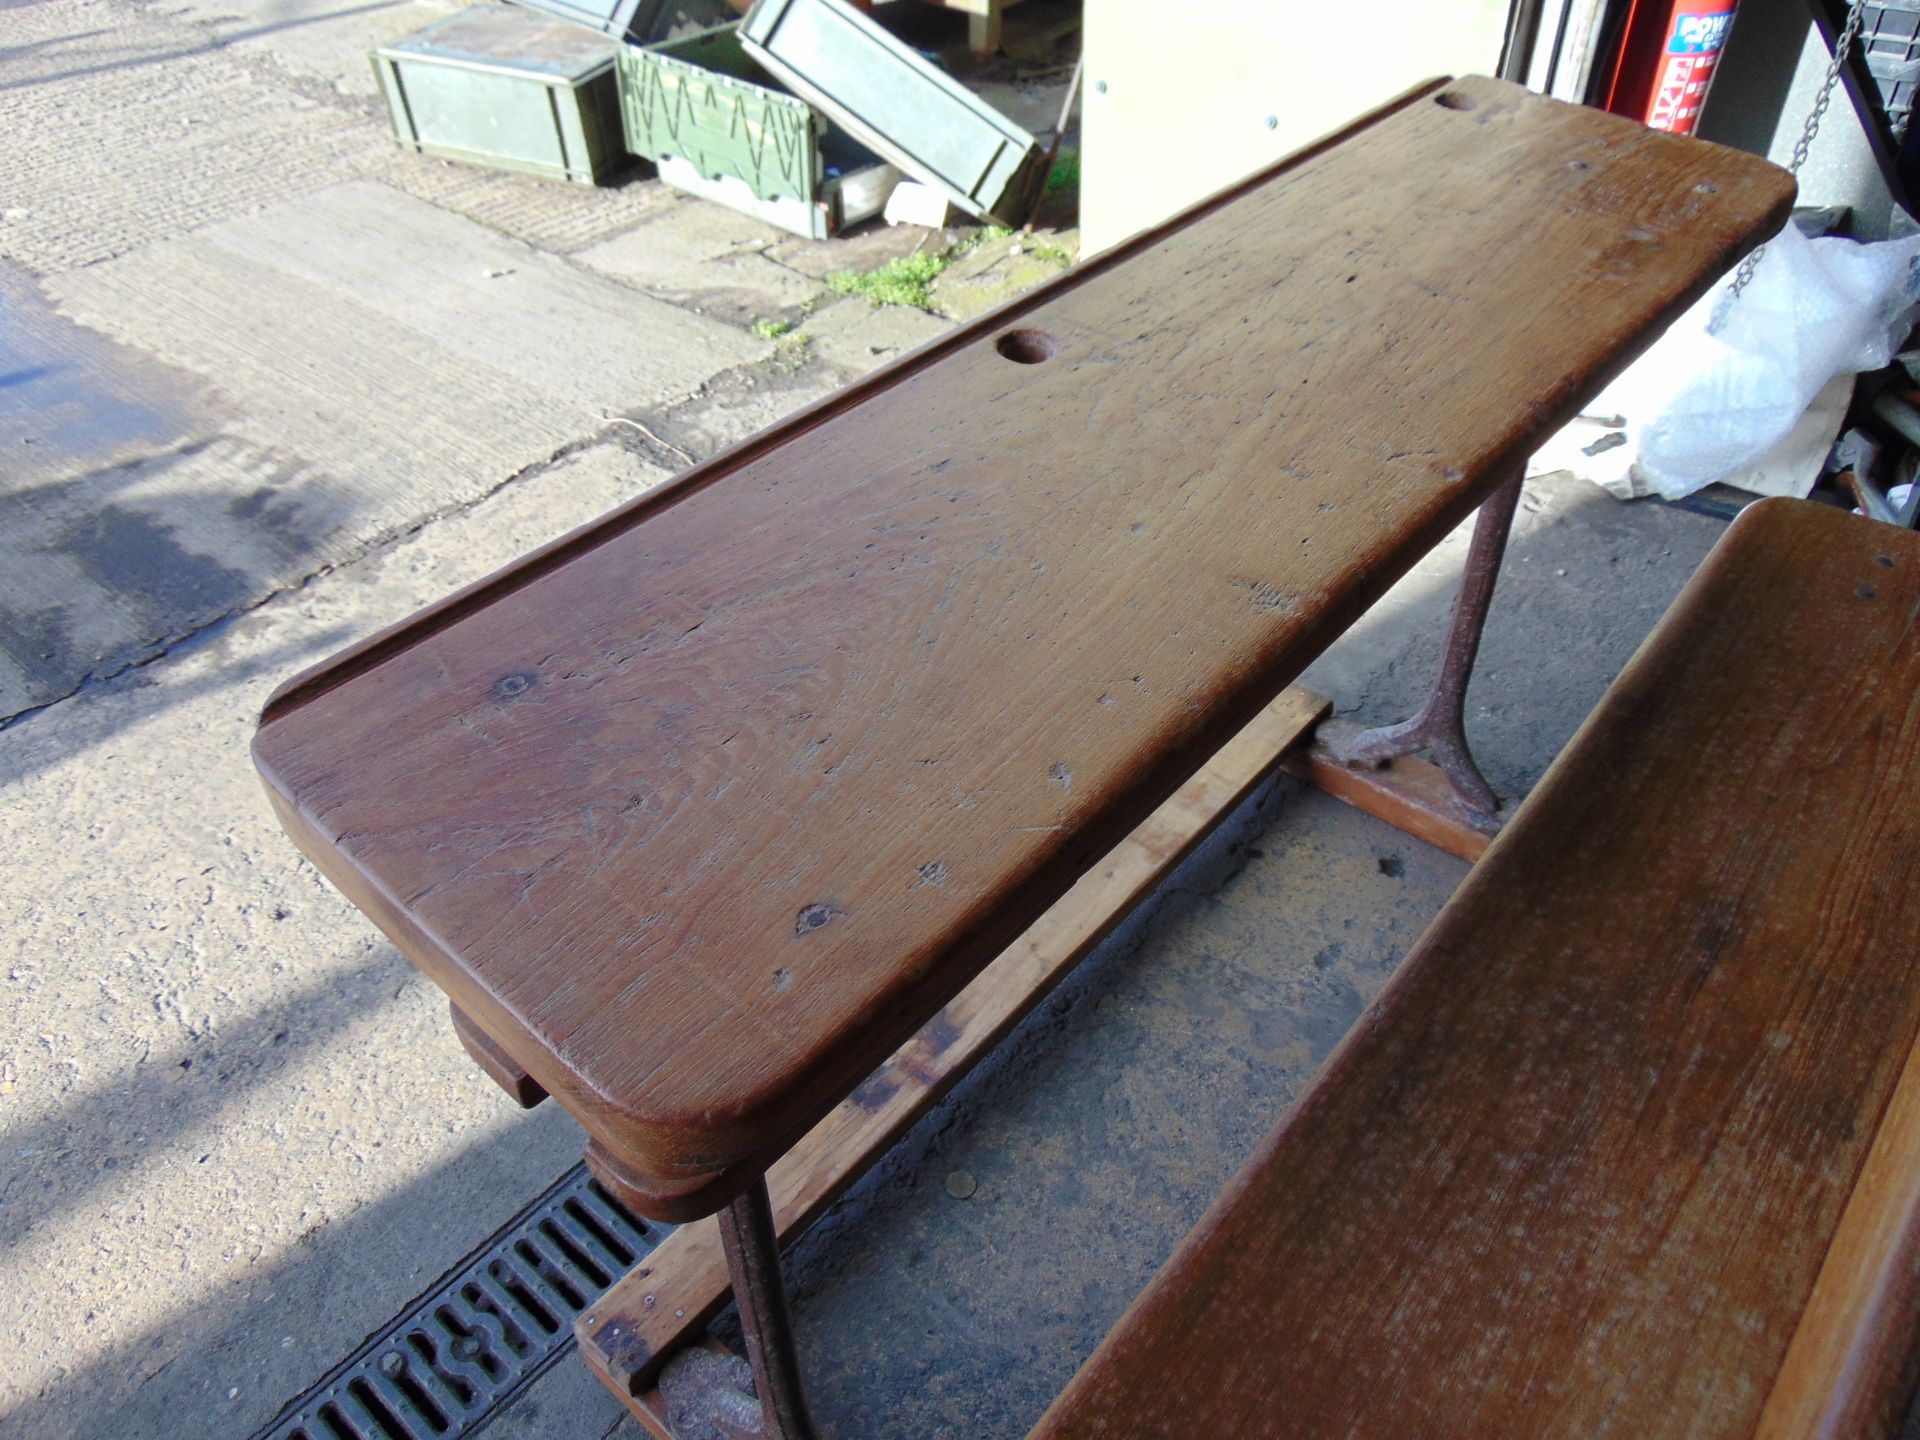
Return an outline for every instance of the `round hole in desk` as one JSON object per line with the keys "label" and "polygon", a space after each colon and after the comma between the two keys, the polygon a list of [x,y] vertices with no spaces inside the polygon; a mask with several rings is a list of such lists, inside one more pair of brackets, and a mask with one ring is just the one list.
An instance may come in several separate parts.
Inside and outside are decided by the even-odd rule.
{"label": "round hole in desk", "polygon": [[1051,334],[1035,329],[1024,328],[1011,331],[999,337],[995,344],[998,354],[1019,364],[1039,364],[1053,357],[1060,344]]}

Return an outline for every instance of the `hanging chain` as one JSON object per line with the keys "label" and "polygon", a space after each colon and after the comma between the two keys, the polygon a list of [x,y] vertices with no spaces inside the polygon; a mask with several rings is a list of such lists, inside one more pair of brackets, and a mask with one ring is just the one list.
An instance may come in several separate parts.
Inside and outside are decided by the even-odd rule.
{"label": "hanging chain", "polygon": [[[1792,153],[1788,171],[1797,178],[1808,157],[1852,46],[1856,43],[1863,26],[1867,0],[1851,0],[1846,20],[1834,43],[1832,55],[1823,82]],[[1717,323],[1750,282],[1767,247],[1763,245],[1748,253],[1736,270],[1732,284],[1718,307],[1714,318]]]}

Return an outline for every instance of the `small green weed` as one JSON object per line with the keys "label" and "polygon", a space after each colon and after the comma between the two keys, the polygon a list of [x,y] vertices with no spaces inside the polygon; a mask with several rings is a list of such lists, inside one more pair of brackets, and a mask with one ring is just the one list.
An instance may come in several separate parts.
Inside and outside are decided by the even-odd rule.
{"label": "small green weed", "polygon": [[[931,287],[935,279],[956,260],[985,245],[1006,241],[1015,233],[1007,227],[991,223],[936,252],[918,252],[894,259],[870,271],[845,270],[828,276],[827,285],[837,293],[865,295],[874,305],[904,305],[930,311],[934,309]],[[1027,252],[1063,266],[1072,264],[1073,256],[1066,248],[1050,242],[1029,239],[1022,242]]]}
{"label": "small green weed", "polygon": [[769,317],[756,320],[750,328],[755,336],[767,340],[776,340],[788,334],[793,328],[792,322]]}
{"label": "small green weed", "polygon": [[1077,149],[1063,149],[1058,155],[1045,183],[1043,193],[1049,197],[1070,189],[1077,192],[1080,181],[1080,159]]}
{"label": "small green weed", "polygon": [[919,252],[891,260],[871,271],[841,271],[829,276],[827,284],[838,293],[865,295],[874,305],[905,305],[923,309],[931,309],[931,283],[951,262],[950,252],[931,253]]}

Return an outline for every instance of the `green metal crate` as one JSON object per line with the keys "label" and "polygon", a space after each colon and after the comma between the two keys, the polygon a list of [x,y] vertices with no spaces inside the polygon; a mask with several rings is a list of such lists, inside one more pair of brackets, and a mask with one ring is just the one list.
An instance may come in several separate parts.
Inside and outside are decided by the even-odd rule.
{"label": "green metal crate", "polygon": [[908,173],[946,193],[954,205],[981,218],[1009,225],[1022,224],[1037,192],[1042,153],[1035,138],[915,52],[910,46],[841,0],[757,0],[739,26],[744,49],[798,96],[807,100],[848,133]]}
{"label": "green metal crate", "polygon": [[662,180],[809,238],[822,239],[881,210],[900,174],[785,89],[754,62],[738,41],[738,24],[727,24],[652,47],[623,46],[618,61],[620,107],[627,149],[655,162]]}
{"label": "green metal crate", "polygon": [[370,54],[398,142],[423,154],[587,185],[600,183],[625,165],[614,62],[619,43],[582,27],[516,10],[476,6]]}

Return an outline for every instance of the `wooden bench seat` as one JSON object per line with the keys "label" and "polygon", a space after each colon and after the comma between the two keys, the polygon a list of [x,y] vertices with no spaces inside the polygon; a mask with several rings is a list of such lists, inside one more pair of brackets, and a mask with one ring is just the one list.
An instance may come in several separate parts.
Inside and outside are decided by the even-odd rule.
{"label": "wooden bench seat", "polygon": [[283,688],[267,706],[254,753],[284,824],[318,866],[452,996],[476,1054],[524,1099],[550,1093],[587,1127],[597,1169],[636,1210],[672,1221],[710,1213],[743,1191],[1267,703],[1673,315],[1785,216],[1792,182],[1765,162],[1477,79],[1427,85],[1317,146],[898,363]]}
{"label": "wooden bench seat", "polygon": [[1033,1432],[1034,1440],[1200,1437],[1851,1437],[1894,1433],[1914,1388],[1920,1297],[1920,553],[1920,537],[1802,501],[1764,501],[1740,518],[1601,704],[1307,1091]]}

